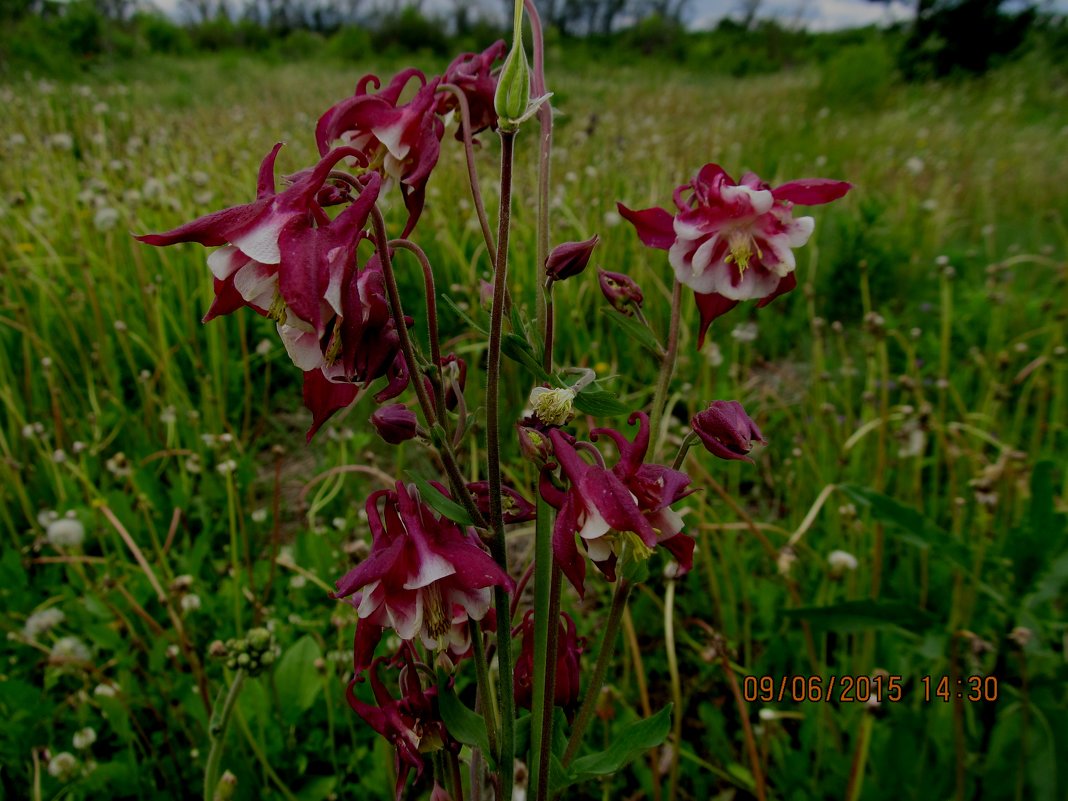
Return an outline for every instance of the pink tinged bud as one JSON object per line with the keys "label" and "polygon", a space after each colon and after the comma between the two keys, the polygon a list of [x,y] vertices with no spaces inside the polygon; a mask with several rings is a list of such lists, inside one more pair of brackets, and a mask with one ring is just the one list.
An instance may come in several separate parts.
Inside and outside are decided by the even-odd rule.
{"label": "pink tinged bud", "polygon": [[753,461],[747,455],[751,449],[754,440],[766,445],[766,441],[756,425],[749,417],[739,402],[718,400],[712,402],[706,410],[695,415],[691,422],[693,430],[700,438],[706,449],[714,455],[723,459]]}
{"label": "pink tinged bud", "polygon": [[553,281],[561,281],[575,276],[584,271],[588,264],[592,253],[599,241],[599,237],[595,234],[592,238],[579,242],[569,242],[556,246],[548,256],[545,266],[546,276]]}
{"label": "pink tinged bud", "polygon": [[[556,678],[553,704],[568,709],[578,702],[580,686],[580,655],[584,652],[585,640],[577,636],[576,626],[572,618],[565,613],[561,613],[558,625]],[[530,610],[526,614],[516,633],[522,633],[522,644],[514,671],[515,698],[517,706],[528,709],[532,706],[534,666],[534,611]]]}
{"label": "pink tinged bud", "polygon": [[393,404],[379,408],[371,415],[370,420],[379,436],[388,443],[395,445],[415,437],[417,432],[417,419],[415,413],[404,404]]}
{"label": "pink tinged bud", "polygon": [[641,308],[644,298],[641,289],[627,274],[599,270],[598,275],[599,284],[602,292],[607,301],[618,311],[625,314],[631,314],[632,307]]}
{"label": "pink tinged bud", "polygon": [[543,468],[553,461],[553,450],[547,434],[534,427],[516,423],[516,430],[520,451],[523,457],[530,461],[538,467]]}

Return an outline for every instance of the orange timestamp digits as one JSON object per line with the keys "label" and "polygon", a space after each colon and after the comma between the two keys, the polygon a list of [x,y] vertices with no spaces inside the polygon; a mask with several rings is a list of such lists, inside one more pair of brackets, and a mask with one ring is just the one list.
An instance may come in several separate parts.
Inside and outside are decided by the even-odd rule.
{"label": "orange timestamp digits", "polygon": [[904,693],[902,676],[881,673],[874,675],[832,675],[828,677],[816,676],[746,676],[742,682],[743,696],[747,702],[836,702],[840,703],[897,702],[902,701]]}

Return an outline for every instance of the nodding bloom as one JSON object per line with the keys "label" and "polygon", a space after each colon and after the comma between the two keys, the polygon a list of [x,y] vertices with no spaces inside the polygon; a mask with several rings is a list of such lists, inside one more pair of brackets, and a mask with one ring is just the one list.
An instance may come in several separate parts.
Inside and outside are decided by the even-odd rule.
{"label": "nodding bloom", "polygon": [[330,414],[353,401],[359,390],[351,382],[368,382],[385,375],[399,354],[399,338],[390,314],[377,253],[362,270],[357,261],[357,246],[366,237],[365,226],[381,189],[381,177],[374,173],[346,180],[348,206],[331,220],[319,203],[331,180],[339,180],[338,163],[347,158],[364,159],[358,151],[343,147],[326,154],[315,167],[293,175],[291,185],[280,193],[275,191],[274,168],[280,143],[264,158],[259,171],[257,201],[214,212],[168,232],[137,237],[156,247],[191,241],[216,249],[207,257],[213,274],[216,295],[204,322],[246,306],[274,321],[291,360],[305,372],[304,398],[314,417],[309,439]]}
{"label": "nodding bloom", "polygon": [[758,427],[749,417],[739,401],[712,401],[704,411],[698,413],[691,419],[691,426],[709,452],[723,459],[753,461],[748,455],[754,440],[763,444],[767,444]]}
{"label": "nodding bloom", "polygon": [[[580,688],[580,656],[584,650],[585,640],[578,637],[575,622],[570,616],[562,612],[558,621],[557,660],[553,704],[566,709],[577,704]],[[528,709],[532,708],[534,666],[534,610],[528,610],[520,626],[512,634],[522,633],[521,649],[514,668],[515,697],[517,706]]]}
{"label": "nodding bloom", "polygon": [[392,661],[385,657],[375,659],[369,669],[371,687],[376,704],[365,703],[356,696],[355,687],[363,679],[359,675],[352,679],[347,687],[346,698],[351,708],[375,731],[387,740],[395,749],[397,781],[395,791],[398,801],[402,797],[409,772],[414,768],[417,778],[423,774],[424,762],[422,754],[455,746],[435,709],[437,688],[434,684],[423,690],[413,659],[407,647],[402,647],[401,654],[392,663],[401,665],[399,680],[401,697],[395,700],[379,676],[379,664],[384,661]]}
{"label": "nodding bloom", "polygon": [[[481,53],[464,53],[457,56],[443,74],[442,83],[454,85],[462,91],[468,103],[472,134],[497,127],[497,116],[494,106],[494,98],[497,87],[497,78],[492,72],[494,63],[502,59],[507,50],[506,42],[500,39]],[[459,101],[452,92],[439,93],[437,112],[443,115],[458,107]],[[463,139],[462,129],[457,129],[456,138]]]}
{"label": "nodding bloom", "polygon": [[691,182],[675,189],[674,198],[678,210],[674,215],[660,207],[634,211],[618,203],[619,213],[634,225],[644,245],[667,251],[677,280],[695,291],[701,317],[698,348],[711,322],[744,300],[757,299],[760,307],[796,287],[794,248],[804,246],[815,227],[812,217],[793,218],[793,205],[822,205],[844,196],[852,187],[847,182],[824,179],[803,179],[773,188],[753,173],[746,173],[737,184],[718,164],[706,164]]}
{"label": "nodding bloom", "polygon": [[[316,141],[321,154],[326,154],[337,141],[360,150],[367,170],[381,170],[384,176],[398,183],[410,216],[402,236],[407,237],[420,216],[424,204],[426,183],[440,155],[440,142],[444,134],[444,124],[436,115],[439,77],[429,81],[421,71],[410,67],[396,75],[387,87],[373,93],[368,91],[369,86],[379,89],[380,82],[377,76],[367,74],[359,81],[354,95],[332,106],[319,119],[316,130]],[[414,77],[422,85],[407,103],[398,105],[401,94]]]}
{"label": "nodding bloom", "polygon": [[[591,445],[577,442],[556,428],[549,431],[556,461],[569,485],[565,492],[557,488],[547,470],[542,472],[541,491],[546,501],[558,509],[553,535],[554,553],[564,573],[581,595],[584,591],[585,563],[576,546],[576,534],[596,565],[609,580],[614,580],[616,559],[625,543],[640,557],[647,557],[658,544],[666,548],[678,562],[681,574],[691,569],[694,541],[682,532],[682,517],[669,506],[686,496],[690,478],[684,473],[661,465],[644,464],[649,442],[649,419],[643,412],[636,412],[628,419],[631,424],[638,420],[639,429],[632,443],[614,429],[593,429],[591,441],[603,436],[615,441],[620,458],[611,469],[606,469],[602,455]],[[596,463],[589,463],[579,455],[579,450],[591,454]]]}
{"label": "nodding bloom", "polygon": [[371,555],[336,582],[337,598],[348,598],[359,614],[356,635],[356,671],[369,663],[384,628],[392,628],[403,641],[419,639],[426,648],[444,650],[451,647],[462,653],[468,646],[468,618],[481,621],[491,606],[491,586],[514,589],[514,582],[483,549],[478,539],[447,518],[438,516],[420,497],[417,488],[397,482],[395,490],[376,491],[365,502],[372,539]]}
{"label": "nodding bloom", "polygon": [[635,308],[640,309],[643,303],[643,294],[640,287],[635,281],[625,274],[607,271],[602,269],[598,271],[599,284],[603,295],[617,311],[630,316]]}
{"label": "nodding bloom", "polygon": [[370,420],[376,431],[383,440],[390,444],[397,444],[414,438],[417,433],[417,419],[415,413],[403,403],[379,407],[371,416]]}
{"label": "nodding bloom", "polygon": [[[506,485],[502,488],[502,497],[503,523],[508,524],[530,522],[536,518],[536,507],[514,489]],[[489,481],[484,481],[467,483],[466,487],[476,507],[486,520],[490,518],[489,503]]]}

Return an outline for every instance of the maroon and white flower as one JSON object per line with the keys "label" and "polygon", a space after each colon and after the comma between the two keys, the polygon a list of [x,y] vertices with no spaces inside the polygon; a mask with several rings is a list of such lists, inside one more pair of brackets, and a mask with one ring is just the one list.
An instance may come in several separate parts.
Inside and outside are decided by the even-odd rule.
{"label": "maroon and white flower", "polygon": [[[546,470],[542,472],[541,489],[543,497],[558,510],[553,536],[554,552],[564,573],[582,595],[586,564],[576,546],[576,534],[596,565],[610,580],[614,580],[616,559],[624,541],[648,555],[658,545],[665,547],[679,563],[681,573],[692,568],[693,540],[682,533],[683,523],[681,516],[669,507],[688,494],[689,475],[661,465],[643,464],[649,443],[649,419],[643,412],[634,412],[628,422],[639,421],[639,429],[632,443],[614,429],[593,429],[591,441],[603,436],[615,441],[619,455],[618,462],[608,470],[601,455],[593,446],[578,443],[558,429],[549,430],[556,460],[569,484],[566,492],[556,488]],[[588,462],[579,455],[578,449],[593,456],[595,463]]]}
{"label": "maroon and white flower", "polygon": [[[429,81],[421,71],[410,67],[396,75],[388,86],[375,93],[368,92],[369,85],[379,86],[379,79],[373,75],[364,76],[359,82],[354,95],[332,106],[319,119],[316,130],[316,141],[321,154],[325,154],[339,141],[362,152],[369,169],[380,170],[389,179],[398,183],[409,213],[409,219],[402,236],[407,236],[420,216],[425,199],[426,183],[439,157],[441,140],[444,134],[444,124],[436,115],[439,77]],[[414,77],[421,85],[414,97],[406,103],[398,105],[402,93]]]}
{"label": "maroon and white flower", "polygon": [[804,246],[815,227],[812,217],[793,218],[793,205],[822,205],[844,196],[852,187],[847,182],[824,179],[803,179],[773,188],[753,173],[746,173],[737,184],[718,164],[706,164],[691,182],[677,188],[673,196],[678,210],[674,215],[659,207],[634,211],[618,203],[620,213],[634,225],[644,245],[667,251],[677,280],[695,291],[701,315],[700,341],[712,320],[733,308],[739,302],[756,298],[761,306],[796,287],[794,248]]}
{"label": "maroon and white flower", "polygon": [[[557,658],[553,704],[566,709],[577,705],[580,689],[580,657],[584,650],[586,640],[578,637],[576,625],[573,619],[562,611],[558,623],[557,648]],[[513,634],[522,633],[521,649],[514,668],[514,682],[516,703],[518,707],[531,709],[533,693],[534,659],[534,610],[529,610]]]}
{"label": "maroon and white flower", "polygon": [[414,768],[418,779],[425,769],[423,753],[441,749],[451,743],[446,729],[435,709],[437,687],[432,685],[423,690],[413,659],[407,647],[403,647],[397,660],[401,665],[400,681],[401,697],[395,700],[379,676],[379,663],[391,661],[385,657],[375,659],[369,669],[371,688],[376,704],[366,703],[357,696],[356,687],[363,679],[359,674],[348,683],[346,698],[351,708],[375,731],[390,743],[395,749],[397,782],[395,788],[395,798],[402,798],[409,772]]}
{"label": "maroon and white flower", "polygon": [[[462,91],[467,101],[473,135],[487,128],[497,129],[497,116],[494,106],[494,98],[497,87],[497,79],[492,71],[494,63],[503,58],[507,50],[506,42],[499,40],[481,53],[464,53],[457,56],[450,64],[443,75],[442,83],[453,84]],[[457,107],[459,102],[452,92],[440,94],[437,108],[438,114],[446,114]],[[458,139],[462,138],[462,130],[458,130],[456,135]]]}
{"label": "maroon and white flower", "polygon": [[426,648],[465,651],[468,643],[468,619],[481,620],[491,608],[491,586],[514,588],[514,582],[483,549],[478,539],[447,518],[437,516],[420,497],[416,487],[397,483],[395,491],[383,490],[369,496],[366,509],[373,540],[370,556],[336,583],[338,598],[349,598],[359,615],[356,637],[357,671],[368,664],[384,628],[392,628],[403,641],[419,639]]}

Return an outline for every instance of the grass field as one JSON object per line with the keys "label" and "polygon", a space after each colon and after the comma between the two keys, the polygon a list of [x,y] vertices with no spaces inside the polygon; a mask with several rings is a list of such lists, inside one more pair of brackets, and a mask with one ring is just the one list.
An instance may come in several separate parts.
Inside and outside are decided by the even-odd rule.
{"label": "grass field", "polygon": [[[703,350],[696,351],[696,312],[687,301],[668,437],[680,441],[690,416],[711,399],[740,399],[768,438],[751,467],[692,451],[685,465],[702,491],[686,500],[687,530],[699,540],[694,571],[677,580],[655,576],[633,598],[597,737],[608,741],[630,722],[674,701],[676,713],[668,745],[571,797],[845,799],[1063,799],[1068,791],[1068,540],[1064,504],[1068,481],[1068,275],[1068,76],[1032,56],[972,82],[858,89],[848,66],[735,80],[651,66],[549,73],[557,116],[552,223],[554,242],[602,235],[595,261],[639,280],[653,329],[666,331],[671,273],[663,253],[643,249],[614,206],[669,205],[671,190],[711,160],[737,175],[751,168],[773,184],[810,175],[849,179],[856,187],[847,198],[818,212],[815,237],[798,255],[799,288],[758,313],[749,303],[717,321]],[[0,797],[19,798],[196,798],[205,766],[209,706],[224,683],[224,665],[208,656],[210,643],[266,622],[282,651],[274,671],[245,685],[224,760],[237,779],[234,798],[389,798],[393,784],[390,750],[344,704],[355,612],[326,595],[368,540],[362,501],[387,476],[427,470],[417,445],[385,451],[366,422],[373,405],[362,401],[305,447],[299,377],[268,321],[246,312],[201,325],[212,291],[201,248],[148,249],[131,239],[252,198],[257,164],[282,139],[281,173],[312,161],[314,120],[366,71],[392,72],[398,65],[266,64],[225,57],[127,66],[73,86],[26,79],[0,88],[0,498],[3,662],[0,667]],[[439,292],[480,319],[479,282],[491,269],[466,189],[462,149],[447,136],[417,236],[435,267]],[[632,409],[649,403],[658,366],[608,321],[592,269],[558,288],[558,364],[593,367]],[[535,137],[519,135],[511,291],[519,304],[534,305]],[[796,701],[793,677],[900,677],[898,701]],[[608,589],[564,599],[592,645]],[[445,308],[446,346],[476,364],[485,347]],[[505,408],[518,417],[533,381],[513,363],[505,373]],[[479,161],[491,216],[498,143],[485,133]],[[853,554],[856,567],[828,563],[831,551]],[[401,263],[401,279],[416,289],[415,265]],[[510,475],[517,486],[531,487],[533,472]],[[531,537],[512,534],[519,554]]]}

